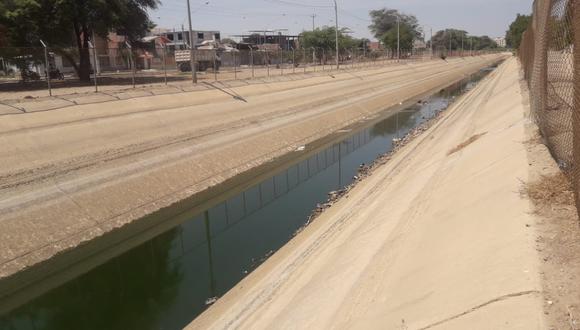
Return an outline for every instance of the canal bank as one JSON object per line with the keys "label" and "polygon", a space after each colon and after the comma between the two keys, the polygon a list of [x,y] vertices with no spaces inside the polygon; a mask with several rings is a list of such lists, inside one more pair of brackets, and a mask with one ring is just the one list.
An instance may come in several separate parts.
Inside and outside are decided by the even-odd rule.
{"label": "canal bank", "polygon": [[[174,228],[130,251],[81,276],[73,277],[64,285],[27,304],[9,316],[12,323],[29,322],[41,310],[61,322],[67,322],[67,317],[58,317],[58,311],[67,313],[78,308],[78,319],[68,319],[68,323],[52,323],[46,316],[43,322],[56,328],[78,323],[87,328],[99,326],[108,328],[134,326],[145,328],[180,328],[206,307],[206,301],[223,294],[261,262],[263,258],[287,242],[295,231],[302,227],[316,204],[326,201],[327,193],[350,183],[361,163],[371,163],[378,154],[390,151],[392,140],[403,136],[410,130],[438,113],[459,95],[474,85],[486,73],[478,73],[466,80],[449,87],[430,97],[421,97],[420,103],[415,99],[401,106],[377,117],[342,130],[332,137],[295,149],[292,159],[284,160],[286,167],[262,171],[253,180],[229,191],[230,196],[223,201],[213,201],[217,205],[195,216],[195,211],[182,215],[187,220],[171,219],[165,223],[182,222],[180,226]],[[109,301],[106,308],[90,312],[79,306],[86,306],[87,301]],[[103,314],[111,315],[106,324],[95,322],[92,318],[103,320]],[[148,314],[152,318],[144,320],[130,316]],[[163,292],[167,295],[166,306],[158,306],[163,299]],[[149,307],[151,301],[157,302]],[[132,281],[139,283],[128,285]]]}
{"label": "canal bank", "polygon": [[[463,97],[431,128],[397,152],[387,164],[378,168],[292,240],[189,325],[188,329],[250,328],[255,329],[289,328],[488,329],[545,329],[542,288],[539,278],[539,260],[535,247],[535,220],[529,200],[520,193],[522,185],[538,175],[529,163],[526,144],[533,126],[525,117],[526,107],[519,84],[519,65],[514,58],[504,64],[478,87]],[[545,149],[540,150],[545,158],[550,157]]]}

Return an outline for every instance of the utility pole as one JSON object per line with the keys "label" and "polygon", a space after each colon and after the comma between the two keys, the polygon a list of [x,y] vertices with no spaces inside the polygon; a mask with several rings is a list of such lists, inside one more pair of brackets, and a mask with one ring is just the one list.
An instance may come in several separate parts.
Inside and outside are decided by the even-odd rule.
{"label": "utility pole", "polygon": [[400,59],[400,18],[397,14],[397,61],[401,60]]}
{"label": "utility pole", "polygon": [[195,48],[192,28],[191,15],[190,4],[190,0],[187,0],[188,21],[189,25],[189,30],[190,52],[190,64],[192,71],[192,83],[197,84],[197,78],[195,52]]}
{"label": "utility pole", "polygon": [[434,53],[433,36],[433,29],[431,26],[430,31],[430,42],[431,57],[433,58]]}
{"label": "utility pole", "polygon": [[335,38],[336,58],[336,67],[338,71],[339,69],[339,52],[338,33],[338,9],[337,2],[338,1],[334,0],[335,14]]}
{"label": "utility pole", "polygon": [[312,31],[316,30],[315,29],[315,20],[316,14],[313,14],[309,16],[312,18]]}
{"label": "utility pole", "polygon": [[464,35],[465,34],[461,33],[461,55],[463,58],[464,48]]}

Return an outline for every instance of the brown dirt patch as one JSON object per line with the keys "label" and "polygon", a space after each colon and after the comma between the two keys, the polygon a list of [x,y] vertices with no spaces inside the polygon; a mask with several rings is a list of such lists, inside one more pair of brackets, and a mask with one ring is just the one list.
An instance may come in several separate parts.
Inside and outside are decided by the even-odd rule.
{"label": "brown dirt patch", "polygon": [[465,141],[458,145],[447,153],[448,156],[453,154],[462,150],[479,139],[486,134],[488,133],[486,132],[483,133],[474,135]]}

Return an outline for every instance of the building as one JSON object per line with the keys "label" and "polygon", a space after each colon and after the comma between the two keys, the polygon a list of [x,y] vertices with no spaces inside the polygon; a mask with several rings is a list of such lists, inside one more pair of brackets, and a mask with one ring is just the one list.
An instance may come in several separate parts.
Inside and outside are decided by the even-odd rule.
{"label": "building", "polygon": [[232,37],[241,39],[241,43],[256,46],[255,48],[266,48],[270,50],[280,49],[287,51],[299,48],[299,42],[300,36],[283,34],[277,30],[258,30],[256,31],[250,31],[250,34],[242,35],[236,35]]}
{"label": "building", "polygon": [[[105,39],[96,35],[94,42],[97,56],[97,72],[101,73],[101,71],[124,70],[131,68],[123,49],[127,49],[126,43],[127,39],[125,36],[119,35],[114,32],[110,32]],[[93,60],[92,55],[90,60],[92,65]]]}
{"label": "building", "polygon": [[427,44],[424,40],[420,39],[415,39],[413,42],[413,49],[416,50],[423,50],[427,49]]}
{"label": "building", "polygon": [[375,51],[383,50],[384,48],[380,41],[370,41],[368,45],[370,50]]}
{"label": "building", "polygon": [[[165,37],[170,41],[167,44],[168,48],[173,49],[188,49],[190,45],[189,31],[185,30],[179,31],[172,30],[174,31],[166,30],[159,29],[154,31],[155,35]],[[205,41],[221,41],[221,36],[220,31],[207,31],[193,30],[193,44],[198,45]]]}
{"label": "building", "polygon": [[498,47],[503,48],[507,47],[506,46],[506,41],[505,37],[495,37],[494,40],[498,46]]}

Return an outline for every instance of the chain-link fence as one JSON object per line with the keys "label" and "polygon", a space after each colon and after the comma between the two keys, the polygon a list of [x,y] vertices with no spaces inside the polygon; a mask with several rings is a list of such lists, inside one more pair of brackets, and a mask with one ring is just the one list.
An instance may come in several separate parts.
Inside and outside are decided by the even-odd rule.
{"label": "chain-link fence", "polygon": [[[180,81],[185,82],[192,79],[190,50],[175,50],[170,48],[150,47],[131,48],[129,44],[118,48],[90,48],[86,49],[68,48],[0,48],[0,91],[47,90],[49,95],[53,95],[53,90],[58,89],[57,95],[67,94],[66,87],[72,87],[72,93],[82,92],[79,86],[101,91],[125,86],[129,88],[147,84],[167,84]],[[230,48],[225,51],[221,49],[194,49],[194,64],[197,69],[197,80],[204,82],[259,78],[301,73],[320,72],[337,70],[337,62],[340,69],[353,69],[385,65],[402,61],[419,61],[439,57],[438,53],[427,49],[402,50],[398,53],[389,50],[341,49],[338,54],[338,62],[335,49],[298,49],[289,51],[277,49],[236,49]],[[457,52],[446,56],[474,56],[481,55],[485,52]]]}
{"label": "chain-link fence", "polygon": [[524,33],[519,51],[519,56],[530,91],[530,102],[533,119],[536,121],[549,149],[561,168],[570,178],[573,183],[577,198],[578,206],[580,206],[580,142],[580,60],[579,52],[575,51],[575,47],[580,44],[580,0],[535,0],[533,10],[533,18],[531,24]]}

